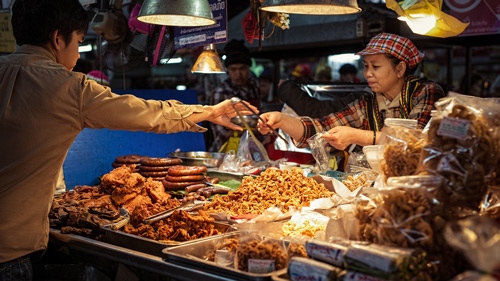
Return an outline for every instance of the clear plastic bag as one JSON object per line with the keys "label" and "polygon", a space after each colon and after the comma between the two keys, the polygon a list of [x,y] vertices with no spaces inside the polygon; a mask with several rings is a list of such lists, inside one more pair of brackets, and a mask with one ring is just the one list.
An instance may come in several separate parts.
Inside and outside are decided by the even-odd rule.
{"label": "clear plastic bag", "polygon": [[480,205],[480,211],[479,213],[480,215],[489,217],[493,219],[500,220],[500,185],[491,185],[488,190]]}
{"label": "clear plastic bag", "polygon": [[328,169],[329,160],[329,156],[331,145],[330,147],[326,139],[322,138],[325,132],[321,132],[316,134],[307,140],[311,153],[316,161],[317,166],[319,170],[319,174],[325,174]]}
{"label": "clear plastic bag", "polygon": [[474,216],[447,225],[444,231],[444,235],[447,242],[453,247],[463,253],[477,271],[467,271],[455,277],[452,281],[465,280],[497,280],[492,278],[500,263],[500,227],[497,222],[489,218],[482,216]]}
{"label": "clear plastic bag", "polygon": [[448,259],[456,253],[444,241],[442,232],[446,222],[456,217],[451,215],[448,209],[434,199],[435,190],[441,188],[441,178],[432,176],[407,176],[389,178],[386,188],[379,190],[372,190],[367,193],[367,198],[363,198],[354,204],[355,216],[358,222],[359,240],[371,242],[384,246],[418,248],[423,249],[428,255],[430,267],[428,273],[433,276],[433,280],[445,280],[456,274],[462,263],[461,259]]}
{"label": "clear plastic bag", "polygon": [[435,195],[438,200],[454,207],[456,206],[478,210],[479,204],[487,190],[487,185],[498,172],[500,164],[500,108],[496,99],[488,99],[459,95],[451,95],[436,102],[437,109],[430,122],[427,132],[427,141],[422,151],[422,156],[418,170],[420,174],[429,174],[443,177],[443,186]]}
{"label": "clear plastic bag", "polygon": [[248,224],[242,228],[250,227],[250,229],[243,230],[239,237],[240,242],[236,252],[234,265],[236,269],[252,273],[268,273],[282,269],[287,267],[289,261],[287,248],[283,240],[275,237],[273,233],[277,234],[281,232],[278,224],[269,225],[263,224]]}
{"label": "clear plastic bag", "polygon": [[395,125],[397,124],[389,125],[386,124],[382,130],[383,137],[380,144],[384,144],[384,156],[380,163],[382,175],[383,175],[385,180],[390,177],[406,176],[414,175],[418,166],[425,140],[422,136],[422,130],[416,129],[411,129],[405,126]]}

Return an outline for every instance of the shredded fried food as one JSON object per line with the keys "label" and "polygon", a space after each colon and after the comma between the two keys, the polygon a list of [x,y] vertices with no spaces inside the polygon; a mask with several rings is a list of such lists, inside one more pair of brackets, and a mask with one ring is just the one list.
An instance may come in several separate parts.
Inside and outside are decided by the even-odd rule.
{"label": "shredded fried food", "polygon": [[351,192],[355,190],[360,187],[364,186],[367,182],[367,178],[366,174],[362,173],[354,176],[350,175],[347,178],[347,179],[342,180],[342,182]]}
{"label": "shredded fried food", "polygon": [[283,212],[287,212],[291,206],[299,208],[309,205],[310,202],[316,199],[329,197],[333,195],[324,185],[317,182],[313,179],[304,176],[302,168],[292,168],[292,170],[268,169],[259,176],[254,179],[253,177],[245,177],[238,189],[225,195],[215,195],[211,203],[205,205],[204,208],[208,213],[221,212],[225,212],[231,216],[247,214],[260,214],[265,210],[273,206],[283,206]]}
{"label": "shredded fried food", "polygon": [[145,225],[142,222],[135,226],[131,224],[126,225],[123,230],[124,232],[159,241],[187,241],[218,234],[220,233],[215,227],[214,222],[214,218],[210,217],[206,212],[199,210],[199,215],[192,215],[187,212],[180,210],[175,210],[172,215],[164,219],[156,221],[150,225]]}
{"label": "shredded fried food", "polygon": [[299,224],[290,221],[286,223],[282,226],[283,236],[289,236],[291,237],[303,235],[314,238],[317,232],[320,231],[325,231],[326,227],[326,224],[319,224],[315,223],[312,221],[304,221],[303,223]]}
{"label": "shredded fried food", "polygon": [[406,143],[392,144],[386,145],[384,153],[384,161],[382,164],[382,169],[386,178],[392,177],[413,175],[416,172],[422,150],[425,140],[416,138],[416,137],[406,133],[405,138]]}

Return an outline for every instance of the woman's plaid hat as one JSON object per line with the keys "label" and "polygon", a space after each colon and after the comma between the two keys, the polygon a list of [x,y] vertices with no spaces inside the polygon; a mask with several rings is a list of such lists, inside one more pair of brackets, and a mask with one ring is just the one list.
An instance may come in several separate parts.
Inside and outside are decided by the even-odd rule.
{"label": "woman's plaid hat", "polygon": [[410,69],[415,67],[417,64],[423,60],[424,54],[418,50],[411,40],[408,39],[395,34],[385,33],[380,33],[371,39],[366,48],[355,54],[360,55],[366,55],[379,54],[384,53],[389,54],[406,63]]}

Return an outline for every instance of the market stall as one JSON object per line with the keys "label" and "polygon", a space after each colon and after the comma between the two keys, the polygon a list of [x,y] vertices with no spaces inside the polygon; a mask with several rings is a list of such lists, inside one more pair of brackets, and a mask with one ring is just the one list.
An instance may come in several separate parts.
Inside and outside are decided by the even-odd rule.
{"label": "market stall", "polygon": [[493,274],[498,261],[497,253],[500,242],[497,236],[500,205],[498,173],[500,157],[500,127],[497,101],[451,94],[437,103],[437,110],[427,128],[419,131],[409,120],[387,120],[382,141],[377,147],[365,147],[364,153],[351,155],[349,170],[344,173],[322,169],[328,158],[320,157],[326,147],[319,144],[311,150],[317,162],[314,167],[288,167],[277,161],[240,161],[231,154],[213,167],[182,163],[188,159],[151,157],[135,155],[118,156],[113,163],[116,168],[103,176],[98,186],[78,186],[55,199],[50,215],[52,227],[51,238],[54,243],[176,279],[189,280],[204,278],[212,280],[362,280],[457,280],[478,274]]}

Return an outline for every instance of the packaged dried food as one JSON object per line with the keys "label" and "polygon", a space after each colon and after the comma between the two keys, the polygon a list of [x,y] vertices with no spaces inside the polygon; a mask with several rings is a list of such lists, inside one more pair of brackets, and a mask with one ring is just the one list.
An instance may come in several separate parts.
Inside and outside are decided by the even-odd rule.
{"label": "packaged dried food", "polygon": [[422,136],[422,130],[416,129],[412,129],[402,126],[398,126],[394,125],[390,126],[386,125],[382,130],[383,137],[379,144],[384,144],[384,152],[383,157],[380,163],[382,175],[384,175],[385,179],[392,177],[414,175],[417,169],[425,139]]}
{"label": "packaged dried food", "polygon": [[236,251],[235,262],[235,267],[236,269],[252,273],[268,273],[285,268],[288,264],[288,257],[286,248],[283,241],[276,239],[253,234],[240,235],[240,242]]}
{"label": "packaged dried food", "polygon": [[342,272],[342,269],[333,266],[322,262],[305,258],[295,257],[290,260],[288,267],[288,273],[290,280],[294,281],[305,280],[317,281],[330,280],[337,280],[338,275]]}
{"label": "packaged dried food", "polygon": [[481,216],[473,216],[462,220],[447,224],[444,231],[444,235],[447,242],[453,247],[461,252],[468,260],[475,270],[466,271],[454,277],[452,281],[467,280],[498,280],[498,264],[500,264],[500,237],[498,233],[500,233],[500,227],[496,221],[487,217]]}
{"label": "packaged dried food", "polygon": [[389,280],[427,280],[426,269],[427,263],[427,259],[425,251],[415,248],[405,248],[391,247],[372,244],[361,244],[353,243],[348,249],[344,257],[345,259],[346,269],[361,272],[376,277]]}
{"label": "packaged dried food", "polygon": [[418,169],[420,174],[426,174],[437,175],[443,178],[443,184],[436,194],[436,198],[452,207],[456,206],[478,210],[479,204],[487,190],[487,185],[494,174],[498,174],[500,154],[500,108],[497,99],[488,99],[459,95],[450,95],[436,102],[437,110],[429,123],[427,133],[427,142],[423,148],[421,161]]}

